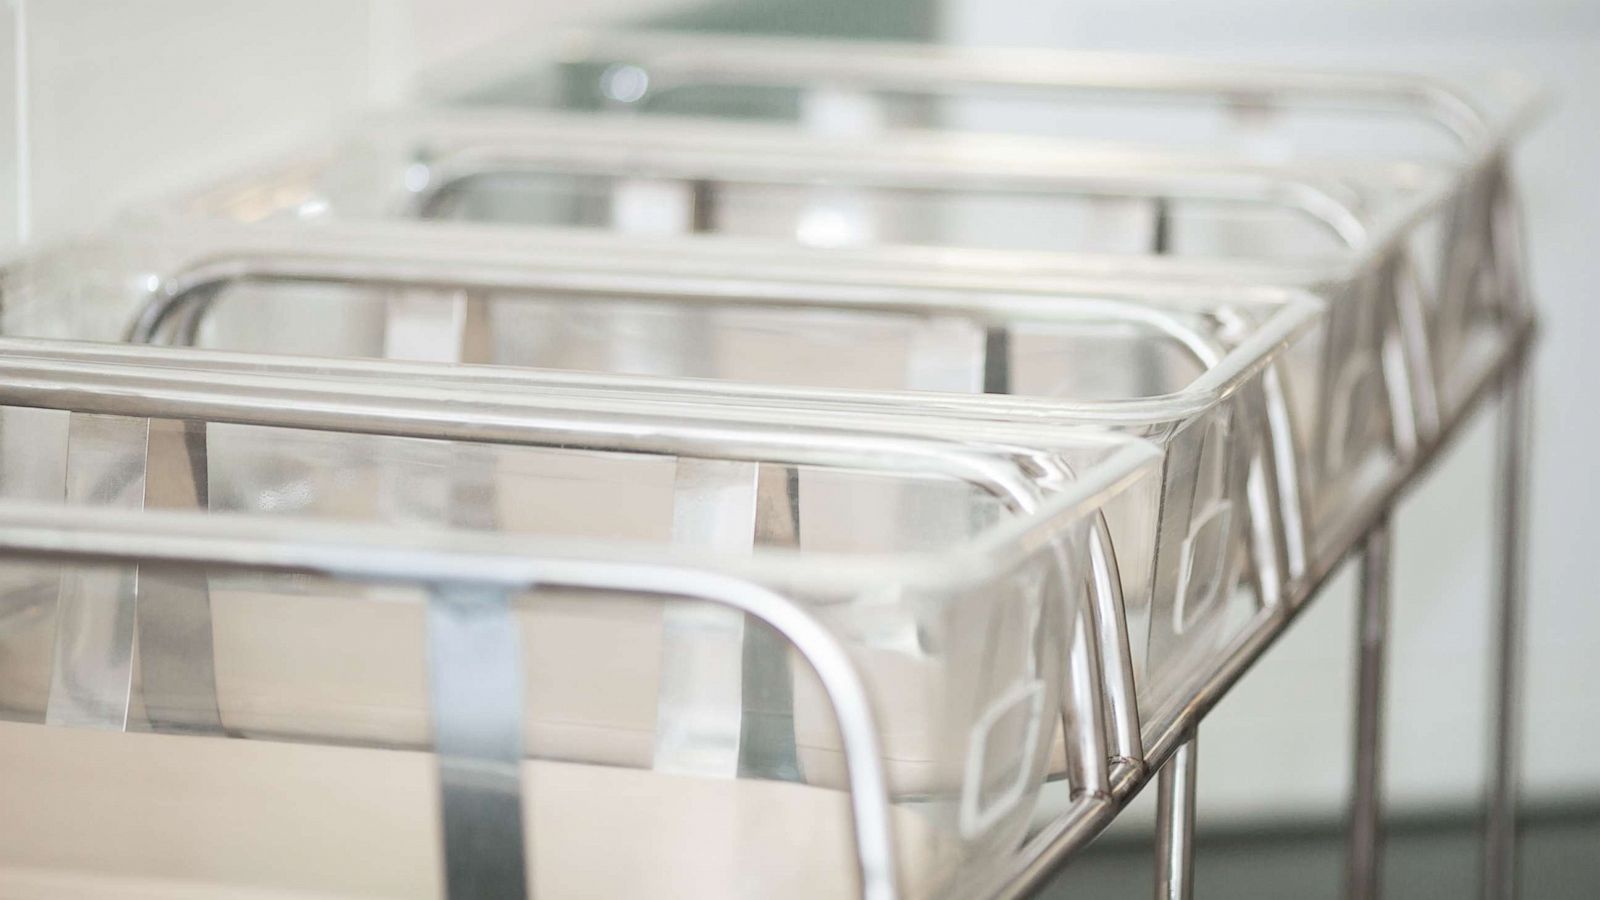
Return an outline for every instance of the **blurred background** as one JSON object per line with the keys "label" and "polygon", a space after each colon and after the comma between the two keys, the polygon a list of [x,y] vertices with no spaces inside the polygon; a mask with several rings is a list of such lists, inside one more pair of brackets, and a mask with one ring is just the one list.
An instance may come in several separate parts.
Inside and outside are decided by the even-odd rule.
{"label": "blurred background", "polygon": [[[1600,225],[1600,4],[1563,0],[1327,0],[1316,4],[1251,0],[728,0],[224,0],[12,0],[0,20],[0,44],[16,64],[0,68],[0,126],[12,129],[0,146],[0,203],[0,238],[11,241],[83,231],[130,203],[270,154],[365,109],[535,90],[562,27],[620,25],[1005,45],[1173,52],[1238,59],[1444,72],[1510,67],[1541,77],[1552,91],[1554,106],[1517,159],[1528,220],[1534,289],[1545,321],[1537,366],[1523,778],[1525,787],[1524,897],[1591,897],[1600,892],[1600,740],[1600,605],[1592,569],[1600,506],[1588,466],[1600,429],[1600,405],[1582,394],[1600,382],[1599,311],[1586,294],[1600,278],[1592,240]],[[1391,834],[1386,889],[1396,897],[1459,897],[1474,892],[1478,863],[1474,838],[1488,757],[1493,424],[1486,416],[1399,512],[1387,742]],[[1340,822],[1348,784],[1354,666],[1354,572],[1347,570],[1208,720],[1201,737],[1199,894],[1206,897],[1337,896],[1342,857]],[[1151,891],[1148,796],[1080,861],[1060,874],[1047,896],[1144,897]]]}

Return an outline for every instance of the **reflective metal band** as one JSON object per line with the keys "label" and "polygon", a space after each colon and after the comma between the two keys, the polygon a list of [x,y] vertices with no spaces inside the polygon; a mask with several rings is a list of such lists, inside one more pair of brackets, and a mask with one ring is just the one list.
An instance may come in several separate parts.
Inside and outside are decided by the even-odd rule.
{"label": "reflective metal band", "polygon": [[[741,716],[738,761],[738,776],[790,781],[802,780],[795,730],[793,687],[788,641],[759,620],[745,613],[741,665]],[[800,472],[792,466],[761,465],[757,477],[754,543],[758,545],[799,547],[800,543]]]}
{"label": "reflective metal band", "polygon": [[[121,730],[127,726],[132,680],[132,659],[137,601],[137,568],[132,565],[84,567],[67,565],[61,572],[56,618],[55,645],[45,721],[51,725]],[[148,421],[142,418],[72,413],[68,425],[65,498],[69,505],[140,508],[143,503]]]}
{"label": "reflective metal band", "polygon": [[[737,611],[695,602],[671,603],[662,608],[661,667],[657,692],[657,722],[652,766],[658,771],[714,777],[733,777],[738,774],[742,724],[742,677],[745,616]],[[672,534],[674,544],[705,547],[732,554],[751,549],[755,530],[758,466],[753,463],[681,458],[676,461]]]}
{"label": "reflective metal band", "polygon": [[441,820],[447,896],[455,900],[470,898],[521,898],[528,895],[522,798],[523,722],[522,672],[518,633],[507,589],[497,586],[445,584],[432,587],[427,606],[427,632],[434,738],[439,770]]}
{"label": "reflective metal band", "polygon": [[[216,688],[213,635],[208,576],[203,569],[141,565],[138,571],[137,612],[140,682],[146,717],[151,731],[217,734],[224,732]],[[148,509],[207,510],[209,503],[207,426],[205,422],[150,419],[143,505]]]}

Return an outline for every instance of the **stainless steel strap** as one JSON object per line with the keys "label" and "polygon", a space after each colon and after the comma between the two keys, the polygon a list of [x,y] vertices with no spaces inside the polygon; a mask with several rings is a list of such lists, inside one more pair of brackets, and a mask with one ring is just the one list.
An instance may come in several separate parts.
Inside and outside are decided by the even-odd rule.
{"label": "stainless steel strap", "polygon": [[520,898],[529,895],[522,802],[523,719],[522,674],[517,625],[505,587],[443,583],[432,587],[427,605],[427,636],[435,747],[438,763],[447,896],[451,898]]}

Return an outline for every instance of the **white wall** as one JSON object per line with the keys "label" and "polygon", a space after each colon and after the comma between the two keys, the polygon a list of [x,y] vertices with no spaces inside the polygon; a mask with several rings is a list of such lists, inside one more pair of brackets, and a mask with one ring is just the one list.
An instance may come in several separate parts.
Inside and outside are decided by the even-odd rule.
{"label": "white wall", "polygon": [[[127,203],[223,173],[321,130],[369,106],[402,103],[419,81],[442,82],[471,73],[450,62],[462,55],[496,58],[533,53],[560,27],[642,15],[685,0],[601,0],[580,4],[516,0],[90,0],[0,0],[0,243],[17,238],[20,219],[37,239],[88,228]],[[25,53],[26,107],[24,142],[28,189],[18,196],[16,54]],[[25,40],[19,41],[18,22],[25,22]]]}
{"label": "white wall", "polygon": [[428,96],[445,96],[482,84],[485,77],[518,69],[518,64],[549,50],[564,28],[614,22],[641,21],[665,9],[691,7],[693,0],[585,0],[579,3],[518,0],[386,0],[410,5],[415,36],[414,60],[419,86]]}
{"label": "white wall", "polygon": [[[1600,271],[1593,245],[1600,219],[1600,5],[1577,2],[1495,2],[1491,0],[1331,0],[1327,2],[1264,3],[1245,0],[945,0],[945,33],[956,43],[1157,51],[1278,61],[1348,63],[1392,69],[1467,69],[1506,65],[1539,75],[1556,91],[1558,106],[1517,157],[1529,219],[1534,285],[1546,326],[1539,350],[1530,569],[1529,660],[1525,776],[1530,799],[1549,801],[1600,796],[1600,755],[1589,750],[1600,737],[1600,703],[1592,694],[1600,672],[1600,611],[1591,564],[1600,566],[1600,497],[1588,468],[1600,431],[1600,405],[1583,394],[1600,382],[1600,354],[1586,343],[1600,340],[1600,309],[1590,296]],[[1390,797],[1398,805],[1458,804],[1477,797],[1487,756],[1493,429],[1486,419],[1399,513],[1395,610],[1387,741]],[[1209,816],[1338,813],[1347,783],[1353,669],[1354,579],[1348,571],[1221,706],[1201,735],[1201,804]]]}
{"label": "white wall", "polygon": [[269,5],[251,0],[145,0],[129,4],[67,0],[27,0],[12,7],[24,10],[27,112],[24,138],[29,150],[31,200],[25,213],[37,237],[85,227],[134,197],[224,169],[299,131],[319,125],[365,102],[368,95],[368,10],[359,0],[277,0]]}

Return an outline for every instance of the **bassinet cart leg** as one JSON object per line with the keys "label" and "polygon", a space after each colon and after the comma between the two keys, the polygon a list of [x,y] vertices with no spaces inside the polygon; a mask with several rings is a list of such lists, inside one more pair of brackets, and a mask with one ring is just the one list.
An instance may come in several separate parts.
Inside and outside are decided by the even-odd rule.
{"label": "bassinet cart leg", "polygon": [[1391,531],[1386,517],[1371,529],[1363,545],[1357,633],[1358,649],[1358,677],[1354,758],[1354,780],[1351,800],[1346,868],[1346,897],[1368,900],[1379,896],[1383,838],[1382,825],[1382,730],[1391,571]]}
{"label": "bassinet cart leg", "polygon": [[1519,728],[1521,711],[1522,625],[1525,590],[1525,487],[1529,432],[1529,375],[1524,361],[1512,369],[1504,381],[1499,426],[1499,556],[1494,709],[1490,783],[1485,826],[1484,897],[1499,900],[1516,896],[1517,807],[1519,790]]}
{"label": "bassinet cart leg", "polygon": [[1382,861],[1382,807],[1384,803],[1384,769],[1381,764],[1384,745],[1384,667],[1389,631],[1390,531],[1387,517],[1374,526],[1362,547],[1362,591],[1357,617],[1357,686],[1355,690],[1355,784],[1350,797],[1350,830],[1344,875],[1344,895],[1368,900],[1378,896]]}
{"label": "bassinet cart leg", "polygon": [[1190,900],[1193,894],[1193,864],[1196,792],[1196,734],[1192,732],[1178,746],[1159,773],[1157,802],[1155,900]]}

